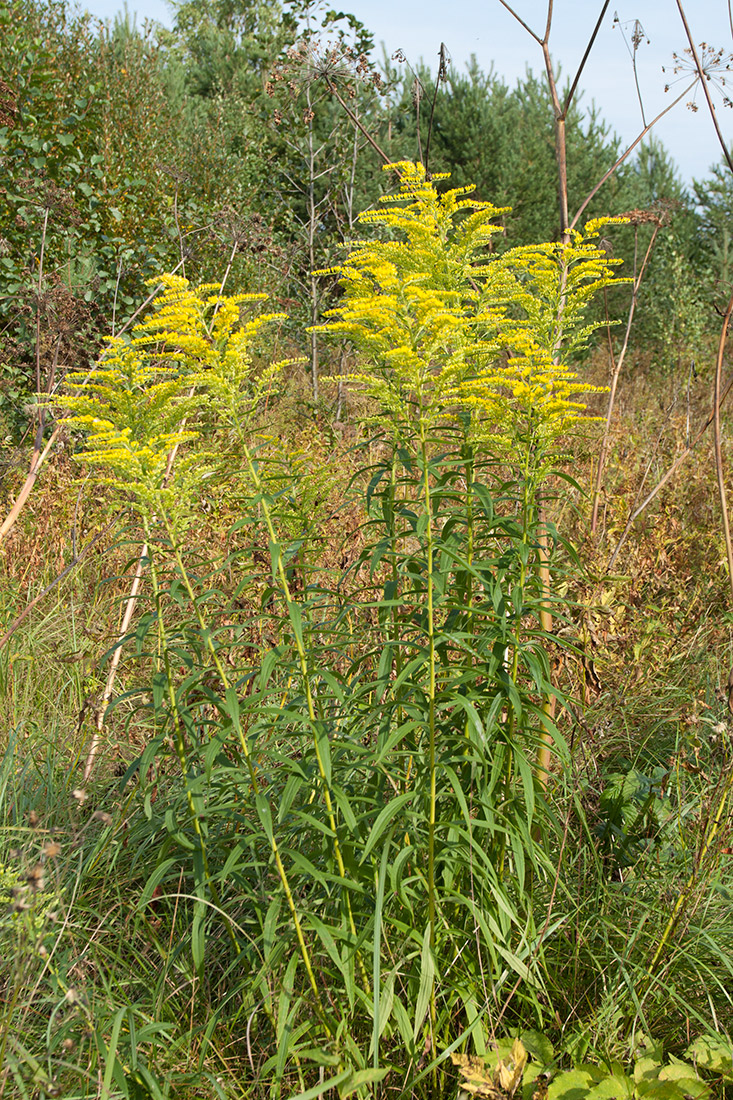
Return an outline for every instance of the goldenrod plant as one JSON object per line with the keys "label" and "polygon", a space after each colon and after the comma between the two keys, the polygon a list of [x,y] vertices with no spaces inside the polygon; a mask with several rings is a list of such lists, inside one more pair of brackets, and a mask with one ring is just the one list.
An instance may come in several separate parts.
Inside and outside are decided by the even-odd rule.
{"label": "goldenrod plant", "polygon": [[[542,1027],[549,1011],[544,952],[565,919],[552,913],[557,881],[554,804],[569,755],[545,702],[560,691],[551,681],[546,608],[555,602],[543,574],[559,535],[547,541],[539,506],[574,430],[584,428],[583,384],[572,362],[592,330],[583,313],[593,295],[617,279],[592,225],[563,243],[493,252],[499,212],[406,163],[397,165],[401,190],[367,219],[388,238],[359,243],[340,269],[342,303],[323,326],[358,345],[358,380],[369,393],[370,458],[350,483],[368,515],[357,554],[346,569],[301,569],[307,534],[292,517],[297,478],[310,476],[297,454],[286,473],[280,440],[260,419],[278,367],[254,366],[251,344],[271,313],[248,319],[251,299],[165,275],[163,294],[128,340],[111,343],[93,374],[70,379],[68,424],[87,437],[77,456],[95,468],[139,518],[150,561],[150,610],[129,633],[151,670],[153,736],[131,768],[145,793],[137,844],[158,853],[142,887],[138,908],[185,905],[195,974],[215,992],[234,981],[261,1085],[271,1095],[374,1094],[395,1065],[408,1092],[429,1076],[433,1092],[452,1087],[443,1067],[458,1047],[485,1055],[493,1026],[509,1001]],[[193,558],[190,544],[200,487],[215,466],[238,506],[225,555]],[[171,745],[184,782],[165,772],[163,754]],[[210,1038],[231,997],[229,992],[206,1026]],[[166,798],[150,796],[151,768]],[[557,763],[536,756],[549,740]]]}
{"label": "goldenrod plant", "polygon": [[[579,397],[590,389],[572,369],[572,357],[584,346],[596,326],[586,321],[586,308],[595,295],[618,280],[614,263],[597,244],[602,220],[558,243],[516,248],[502,254],[490,253],[504,210],[471,198],[472,187],[438,191],[446,175],[429,178],[423,165],[403,162],[388,167],[399,177],[399,191],[382,199],[386,209],[364,213],[362,223],[387,229],[390,239],[362,242],[335,272],[340,278],[344,299],[323,328],[352,339],[372,369],[350,376],[364,384],[375,403],[373,422],[393,447],[385,512],[389,515],[392,561],[391,600],[399,599],[395,518],[396,464],[416,462],[420,478],[404,477],[421,512],[412,532],[421,545],[419,566],[407,554],[402,564],[403,580],[419,585],[425,603],[428,787],[428,888],[431,943],[435,927],[435,835],[437,823],[438,712],[446,675],[437,651],[457,613],[453,592],[464,592],[470,612],[461,625],[475,647],[479,621],[505,636],[504,660],[489,668],[512,704],[496,707],[496,692],[489,691],[491,722],[503,732],[510,755],[505,764],[505,800],[512,802],[510,779],[516,767],[525,778],[526,813],[531,821],[534,809],[533,783],[528,778],[524,744],[514,738],[515,720],[540,747],[536,772],[542,786],[547,780],[550,742],[560,743],[546,699],[553,693],[544,648],[521,636],[527,610],[534,610],[547,634],[547,542],[537,504],[542,485],[560,459],[559,442],[580,421],[586,405]],[[476,573],[476,508],[483,509],[492,541],[496,536],[491,487],[480,483],[476,464],[501,461],[516,471],[513,491],[518,507],[516,536],[504,529],[514,550],[499,570],[500,579],[486,608],[487,580]],[[546,701],[538,725],[524,715],[516,694],[523,660],[536,690]],[[406,643],[393,619],[390,643],[400,653],[395,680],[400,683]],[[539,601],[527,588],[532,570],[540,583]],[[442,510],[442,494],[449,495],[450,520]],[[475,587],[483,590],[483,608],[475,601]],[[442,536],[449,529],[453,541],[449,548]],[[457,431],[459,446],[446,443]],[[465,538],[455,540],[461,524]]]}

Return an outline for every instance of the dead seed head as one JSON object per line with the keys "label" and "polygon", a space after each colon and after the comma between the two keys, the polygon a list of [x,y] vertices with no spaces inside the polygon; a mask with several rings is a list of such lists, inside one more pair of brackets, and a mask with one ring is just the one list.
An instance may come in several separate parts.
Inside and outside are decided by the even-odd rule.
{"label": "dead seed head", "polygon": [[75,788],[72,793],[73,798],[81,805],[86,801],[88,796],[85,790],[80,788]]}
{"label": "dead seed head", "polygon": [[61,852],[61,847],[56,841],[49,841],[43,846],[42,853],[46,858],[54,858]]}
{"label": "dead seed head", "polygon": [[44,889],[45,883],[44,868],[42,864],[38,863],[35,867],[31,869],[26,877],[26,881],[30,890],[34,893]]}
{"label": "dead seed head", "polygon": [[106,826],[111,826],[113,823],[113,819],[111,815],[105,811],[97,810],[92,815],[92,821],[99,821]]}

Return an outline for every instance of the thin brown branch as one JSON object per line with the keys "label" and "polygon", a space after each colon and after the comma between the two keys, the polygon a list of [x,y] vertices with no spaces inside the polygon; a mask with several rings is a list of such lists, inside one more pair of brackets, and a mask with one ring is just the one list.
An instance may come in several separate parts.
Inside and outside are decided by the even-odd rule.
{"label": "thin brown branch", "polygon": [[733,172],[733,161],[721,132],[708,86],[709,81],[702,66],[686,16],[681,0],[677,0],[677,5],[688,40],[691,52],[706,100],[716,134],[729,169]]}
{"label": "thin brown branch", "polygon": [[543,44],[548,43],[551,31],[553,15],[554,0],[548,0],[548,5],[546,23],[543,39]]}
{"label": "thin brown branch", "polygon": [[538,44],[542,45],[542,40],[505,0],[499,0],[503,7],[513,16]]}
{"label": "thin brown branch", "polygon": [[566,117],[574,96],[579,81],[597,36],[611,0],[605,0],[604,4],[595,27],[592,33],[574,80],[566,97],[563,109],[563,117]]}
{"label": "thin brown branch", "polygon": [[61,430],[62,426],[58,425],[47,442],[42,452],[40,448],[41,443],[37,441],[34,449],[29,472],[14,505],[0,528],[0,544],[14,525],[36,481],[42,465]]}
{"label": "thin brown branch", "polygon": [[[125,609],[101,702],[97,712],[96,730],[92,739],[85,764],[83,779],[85,783],[89,780],[98,750],[107,710],[114,686],[123,643],[129,629],[145,564],[148,558],[148,543],[145,542],[140,552],[131,588],[126,600]],[[176,443],[168,454],[167,464],[162,486],[168,483],[180,444]],[[189,392],[189,397],[194,393],[194,387]],[[185,426],[185,419],[180,426]],[[217,299],[217,310],[219,304]]]}
{"label": "thin brown branch", "polygon": [[[606,417],[599,455],[593,494],[593,502],[591,524],[591,533],[595,534],[598,518],[599,503],[606,463],[610,446],[610,432],[619,378],[628,347],[631,329],[638,299],[640,285],[660,227],[656,225],[650,240],[640,270],[634,280],[632,294],[623,343],[618,358],[612,361],[611,383]],[[609,331],[609,347],[611,347],[610,329]]]}
{"label": "thin brown branch", "polygon": [[[37,289],[36,314],[36,392],[40,394],[41,386],[40,370],[41,302],[45,246],[50,210],[46,205],[41,241]],[[39,410],[39,421],[43,423],[43,412]]]}
{"label": "thin brown branch", "polygon": [[392,163],[392,158],[387,155],[357,117],[351,110],[340,95],[337,89],[327,76],[324,76],[325,83],[330,92],[339,103],[354,124],[362,133],[371,145],[387,164]]}
{"label": "thin brown branch", "polygon": [[590,192],[578,210],[569,226],[571,230],[575,227],[580,217],[602,186],[614,173],[655,125],[663,117],[691,92],[697,82],[697,78],[687,87],[645,127]]}
{"label": "thin brown branch", "polygon": [[96,729],[89,747],[83,775],[84,783],[88,782],[93,768],[100,741],[106,713],[113,690],[122,649],[122,644],[128,632],[134,609],[145,563],[147,559],[148,547],[146,543],[143,547],[138,559],[132,585],[125,604],[125,609],[114,652],[112,657],[103,695],[97,711]]}
{"label": "thin brown branch", "polygon": [[551,4],[548,13],[548,21],[545,38],[541,41],[541,46],[549,90],[552,101],[555,133],[555,151],[558,174],[558,200],[561,224],[561,233],[563,240],[567,241],[568,219],[567,155],[566,148],[566,123],[559,97],[548,41],[551,22]]}

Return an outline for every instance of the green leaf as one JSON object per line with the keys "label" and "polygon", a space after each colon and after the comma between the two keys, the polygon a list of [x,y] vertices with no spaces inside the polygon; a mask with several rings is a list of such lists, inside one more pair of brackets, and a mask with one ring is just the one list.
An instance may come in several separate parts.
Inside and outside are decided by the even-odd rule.
{"label": "green leaf", "polygon": [[711,1072],[727,1075],[733,1075],[733,1048],[728,1039],[721,1035],[709,1035],[699,1037],[688,1048],[686,1052],[687,1057],[693,1059],[702,1068]]}
{"label": "green leaf", "polygon": [[551,1042],[543,1033],[535,1030],[522,1031],[520,1038],[527,1050],[538,1063],[543,1067],[549,1066],[554,1060],[554,1050]]}
{"label": "green leaf", "polygon": [[364,863],[379,840],[385,829],[390,822],[414,797],[413,792],[408,791],[392,799],[380,812],[370,832],[368,840],[361,857],[360,864]]}
{"label": "green leaf", "polygon": [[335,1076],[328,1079],[309,1089],[288,1098],[288,1100],[313,1100],[331,1089],[338,1088],[352,1077],[352,1070],[345,1070]]}
{"label": "green leaf", "polygon": [[584,1100],[593,1084],[593,1078],[587,1070],[581,1069],[573,1069],[560,1074],[551,1081],[548,1087],[547,1100]]}
{"label": "green leaf", "polygon": [[365,1085],[369,1085],[383,1080],[390,1071],[392,1067],[381,1067],[376,1069],[372,1068],[362,1069],[351,1073],[349,1077],[342,1085],[338,1086],[339,1095],[343,1100]]}
{"label": "green leaf", "polygon": [[421,958],[421,965],[420,982],[416,1004],[413,1031],[413,1042],[417,1042],[428,1008],[433,989],[435,977],[435,967],[432,950],[430,945],[431,931],[429,923],[424,933]]}
{"label": "green leaf", "polygon": [[710,1094],[710,1088],[698,1078],[693,1066],[671,1059],[669,1064],[660,1069],[659,1080],[676,1084],[683,1093],[694,1100],[702,1100]]}
{"label": "green leaf", "polygon": [[126,1006],[119,1009],[115,1015],[110,1038],[109,1046],[105,1051],[105,1069],[103,1081],[101,1087],[101,1100],[111,1100],[110,1088],[114,1071],[118,1068],[117,1049],[121,1028],[128,1011]]}
{"label": "green leaf", "polygon": [[206,937],[206,907],[200,899],[194,903],[194,911],[191,932],[191,943],[193,963],[197,974],[202,975],[205,955]]}

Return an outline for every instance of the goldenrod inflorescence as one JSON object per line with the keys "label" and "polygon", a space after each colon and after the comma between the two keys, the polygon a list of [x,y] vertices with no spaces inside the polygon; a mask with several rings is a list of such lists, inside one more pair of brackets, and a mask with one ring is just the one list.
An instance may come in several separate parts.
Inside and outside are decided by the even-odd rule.
{"label": "goldenrod inflorescence", "polygon": [[263,372],[255,372],[249,349],[262,326],[285,315],[267,312],[242,322],[241,306],[266,301],[265,294],[222,295],[220,284],[205,284],[194,289],[186,279],[168,273],[150,283],[162,284],[163,292],[156,300],[149,316],[133,329],[132,338],[109,338],[98,364],[87,375],[77,371],[67,376],[67,422],[86,431],[85,445],[77,457],[100,469],[103,480],[132,495],[134,507],[148,513],[162,505],[172,513],[180,513],[194,486],[204,476],[209,458],[202,449],[192,450],[182,456],[171,475],[170,457],[173,450],[197,439],[196,418],[212,405],[221,420],[241,420],[256,409],[263,393],[282,364],[273,364]]}
{"label": "goldenrod inflorescence", "polygon": [[615,263],[596,245],[601,226],[614,219],[597,220],[572,235],[571,241],[518,247],[502,253],[492,251],[495,238],[503,232],[498,220],[510,211],[471,198],[472,186],[439,192],[436,184],[447,176],[428,177],[422,165],[404,161],[387,167],[398,173],[400,190],[382,199],[386,208],[361,214],[361,223],[386,228],[391,239],[359,242],[345,263],[329,270],[340,277],[345,299],[318,329],[349,337],[362,351],[371,369],[351,376],[364,383],[390,421],[408,424],[420,417],[434,421],[463,409],[470,410],[475,436],[507,441],[529,432],[547,442],[561,434],[585,407],[579,396],[590,389],[569,366],[572,356],[585,345],[596,325],[584,322],[587,305],[600,290],[620,281],[614,273]]}

